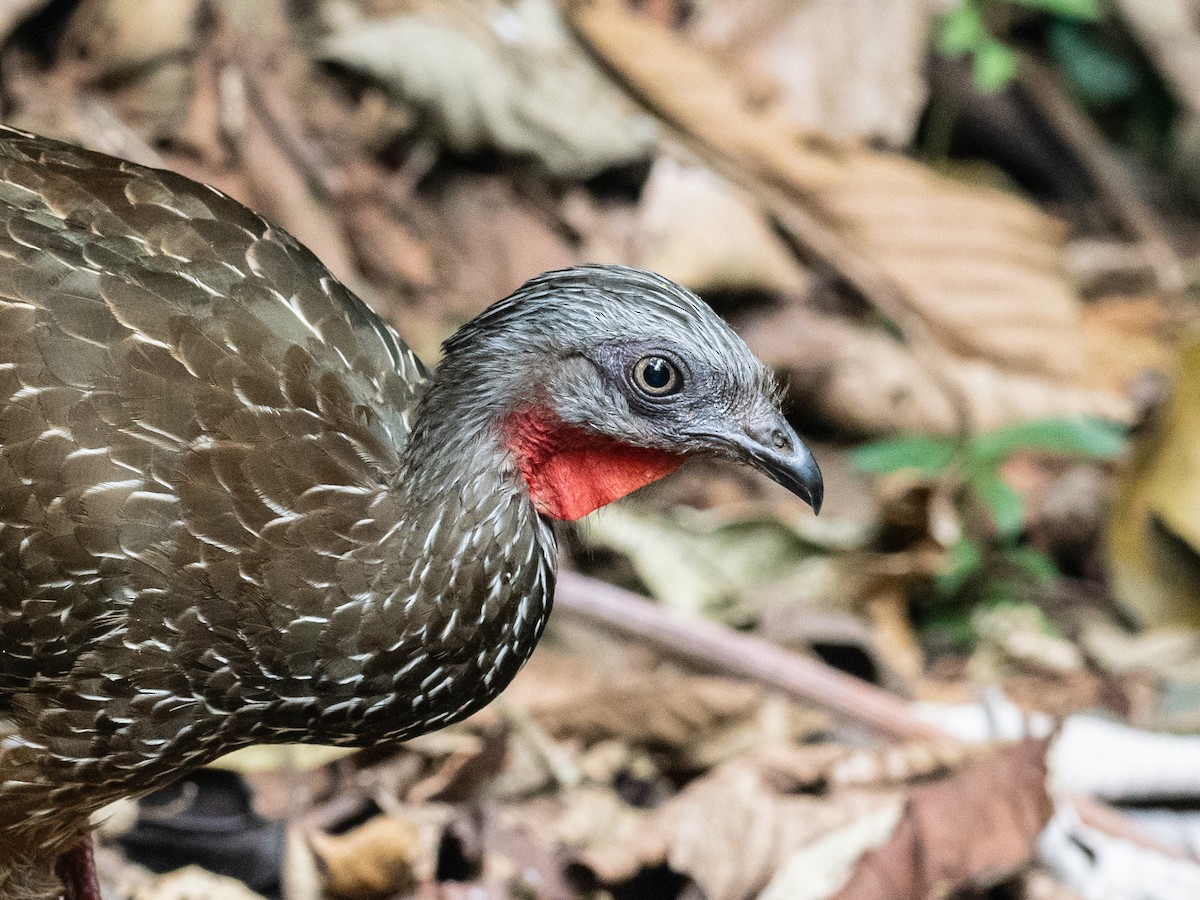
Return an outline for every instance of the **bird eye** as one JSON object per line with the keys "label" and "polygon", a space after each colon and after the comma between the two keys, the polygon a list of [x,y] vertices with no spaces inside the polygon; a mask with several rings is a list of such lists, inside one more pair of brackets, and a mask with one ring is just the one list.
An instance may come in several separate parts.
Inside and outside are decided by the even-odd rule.
{"label": "bird eye", "polygon": [[683,388],[683,379],[677,367],[669,360],[660,356],[647,356],[638,361],[634,368],[634,379],[637,387],[650,396],[661,397],[677,393]]}

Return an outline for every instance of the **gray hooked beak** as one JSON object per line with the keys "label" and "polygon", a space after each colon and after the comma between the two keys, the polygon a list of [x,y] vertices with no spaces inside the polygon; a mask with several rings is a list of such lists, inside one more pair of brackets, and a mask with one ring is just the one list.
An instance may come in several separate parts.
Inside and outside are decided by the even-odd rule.
{"label": "gray hooked beak", "polygon": [[742,461],[757,469],[808,503],[815,513],[819,513],[823,497],[823,478],[815,459],[791,426],[780,414],[765,427],[749,429],[750,433],[727,435],[725,439]]}

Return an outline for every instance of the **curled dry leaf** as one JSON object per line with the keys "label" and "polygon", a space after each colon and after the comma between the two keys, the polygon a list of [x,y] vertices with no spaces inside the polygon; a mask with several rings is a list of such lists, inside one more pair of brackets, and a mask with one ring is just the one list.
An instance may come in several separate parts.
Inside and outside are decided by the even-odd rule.
{"label": "curled dry leaf", "polygon": [[974,884],[985,884],[1028,863],[1035,851],[1039,834],[1049,819],[1053,808],[1046,790],[1045,741],[1024,741],[967,763],[955,775],[912,792],[901,820],[886,843],[862,857],[846,885],[831,900],[889,900],[938,896]]}
{"label": "curled dry leaf", "polygon": [[329,835],[315,831],[308,835],[308,841],[323,876],[323,887],[328,894],[350,900],[371,900],[414,889],[419,879],[419,872],[433,869],[427,858],[430,852],[417,825],[407,820],[389,816],[376,816],[363,825],[341,835]]}
{"label": "curled dry leaf", "polygon": [[680,794],[651,814],[632,840],[621,847],[610,844],[600,851],[595,847],[580,854],[582,862],[600,874],[600,863],[608,883],[630,878],[642,868],[666,864],[673,870],[694,879],[709,900],[742,900],[759,893],[790,854],[834,830],[898,802],[896,795],[847,793],[828,798],[780,795],[768,787],[754,769],[731,763],[688,785]]}
{"label": "curled dry leaf", "polygon": [[[1042,386],[1049,380],[1081,379],[1085,366],[1077,299],[1062,270],[1063,229],[1029,203],[1000,191],[954,182],[908,160],[821,137],[797,127],[778,106],[756,106],[737,83],[705,53],[676,34],[634,14],[616,0],[578,0],[570,6],[571,21],[585,42],[651,110],[684,134],[711,165],[756,193],[792,240],[833,268],[895,323],[919,355],[915,359],[946,398],[955,425],[976,425],[996,419],[955,395],[958,381],[1009,377],[1014,371]],[[1116,397],[1081,391],[1075,399],[1091,398],[1084,412],[1129,414]],[[1000,420],[1029,413],[1017,402]],[[1055,408],[1053,414],[1077,413],[1082,410]],[[928,416],[922,426],[943,424]]]}
{"label": "curled dry leaf", "polygon": [[342,30],[325,42],[323,56],[378,80],[431,118],[441,140],[454,151],[470,153],[489,147],[538,160],[551,174],[585,178],[609,167],[646,158],[655,144],[655,126],[597,72],[593,63],[575,51],[558,18],[554,4],[545,0],[525,0],[514,4],[458,4],[452,15],[421,14],[357,23]]}

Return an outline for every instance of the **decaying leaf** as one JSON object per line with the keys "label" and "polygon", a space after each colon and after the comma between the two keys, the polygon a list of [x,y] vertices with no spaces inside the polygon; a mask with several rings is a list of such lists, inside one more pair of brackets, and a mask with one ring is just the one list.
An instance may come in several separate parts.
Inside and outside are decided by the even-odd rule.
{"label": "decaying leaf", "polygon": [[900,802],[894,794],[843,793],[829,798],[780,795],[769,788],[754,769],[731,763],[688,785],[681,793],[651,815],[632,841],[625,845],[623,861],[617,847],[609,845],[599,855],[594,848],[581,854],[581,860],[599,873],[593,862],[604,867],[605,881],[614,882],[628,878],[644,867],[666,864],[673,870],[693,878],[709,900],[744,900],[760,891],[790,854],[837,829]]}
{"label": "decaying leaf", "polygon": [[1113,595],[1143,626],[1174,626],[1194,628],[1200,625],[1200,335],[1193,331],[1186,337],[1180,353],[1173,396],[1135,443],[1132,459],[1119,479],[1117,496],[1113,507],[1108,546]]}
{"label": "decaying leaf", "polygon": [[912,792],[901,820],[886,843],[862,857],[848,883],[830,900],[887,900],[934,897],[973,884],[985,885],[1027,863],[1034,853],[1039,833],[1051,816],[1052,806],[1046,790],[1045,741],[1024,741],[967,763],[955,775]]}
{"label": "decaying leaf", "polygon": [[[1016,196],[949,180],[913,162],[820,137],[797,127],[777,105],[756,106],[738,83],[695,46],[613,0],[579,0],[570,6],[571,21],[584,41],[652,111],[683,133],[714,167],[750,188],[796,242],[834,268],[895,323],[914,348],[936,387],[946,394],[958,369],[965,381],[1018,375],[1038,384],[1076,380],[1077,399],[1089,399],[1087,412],[1129,415],[1118,397],[1083,389],[1078,382],[1085,365],[1076,298],[1060,266],[1064,239],[1059,225]],[[996,419],[948,396],[953,417],[972,425]],[[1018,402],[999,420],[1029,415]],[[1051,414],[1079,413],[1080,409],[1053,408]]]}
{"label": "decaying leaf", "polygon": [[589,61],[573,51],[552,3],[541,0],[523,0],[513,4],[483,3],[458,6],[453,15],[401,15],[380,21],[364,21],[344,28],[324,43],[323,56],[377,79],[432,120],[440,138],[454,151],[470,153],[490,146],[518,156],[536,158],[552,175],[586,177],[606,168],[646,158],[655,142],[655,125],[613,89]]}
{"label": "decaying leaf", "polygon": [[420,828],[412,822],[391,816],[376,816],[361,826],[341,835],[327,835],[320,832],[310,832],[308,841],[323,877],[323,887],[328,894],[350,900],[372,900],[411,890],[418,882],[420,873],[431,868],[428,861],[429,851]]}
{"label": "decaying leaf", "polygon": [[768,585],[787,593],[793,602],[817,604],[825,608],[845,608],[852,598],[862,597],[865,579],[871,576],[846,558],[816,553],[812,544],[790,528],[772,518],[728,520],[685,509],[667,515],[646,507],[631,503],[607,508],[590,517],[580,535],[588,542],[626,555],[655,598],[675,608],[740,623],[757,616],[763,591]]}
{"label": "decaying leaf", "polygon": [[[766,700],[762,689],[754,685],[723,678],[679,675],[664,669],[656,672],[615,683],[607,682],[589,691],[580,691],[554,704],[539,704],[532,709],[533,715],[551,734],[575,738],[590,744],[612,738],[675,753],[692,752],[700,744],[710,741],[742,724],[753,723],[757,733],[764,725],[758,721]],[[795,738],[795,727],[783,725],[784,734],[776,735],[781,738]]]}
{"label": "decaying leaf", "polygon": [[757,900],[823,900],[843,886],[851,875],[854,866],[862,854],[886,841],[894,830],[903,810],[903,803],[896,802],[864,816],[818,839],[808,846],[794,853],[784,862]]}
{"label": "decaying leaf", "polygon": [[868,748],[858,748],[829,743],[807,744],[778,744],[762,748],[751,756],[764,778],[780,791],[791,792],[821,788],[832,790],[900,785],[907,781],[930,777],[953,769],[966,758],[968,751],[963,745],[953,742],[915,741]]}

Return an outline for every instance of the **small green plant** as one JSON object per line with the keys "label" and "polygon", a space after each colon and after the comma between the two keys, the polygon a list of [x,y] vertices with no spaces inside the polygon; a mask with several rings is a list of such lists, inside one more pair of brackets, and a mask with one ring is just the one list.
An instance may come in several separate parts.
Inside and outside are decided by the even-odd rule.
{"label": "small green plant", "polygon": [[1121,453],[1127,436],[1124,427],[1094,418],[1052,419],[1018,423],[964,438],[950,437],[908,436],[866,444],[851,452],[852,465],[861,472],[882,475],[910,470],[951,500],[956,517],[953,539],[947,541],[946,561],[935,579],[935,600],[927,609],[929,625],[947,632],[955,644],[965,643],[970,635],[968,607],[1018,601],[1034,585],[1052,580],[1059,572],[1051,559],[1020,542],[1026,515],[1024,498],[999,475],[1002,465],[1017,452],[1032,451],[1095,459],[1109,459]]}
{"label": "small green plant", "polygon": [[1059,19],[1078,22],[1096,22],[1102,18],[1098,0],[966,0],[942,17],[937,38],[938,49],[948,55],[968,55],[972,60],[974,80],[980,90],[991,92],[1004,89],[1017,74],[1018,58],[1014,49],[994,34],[991,23],[997,12],[1005,5],[1024,7],[1052,14]]}

